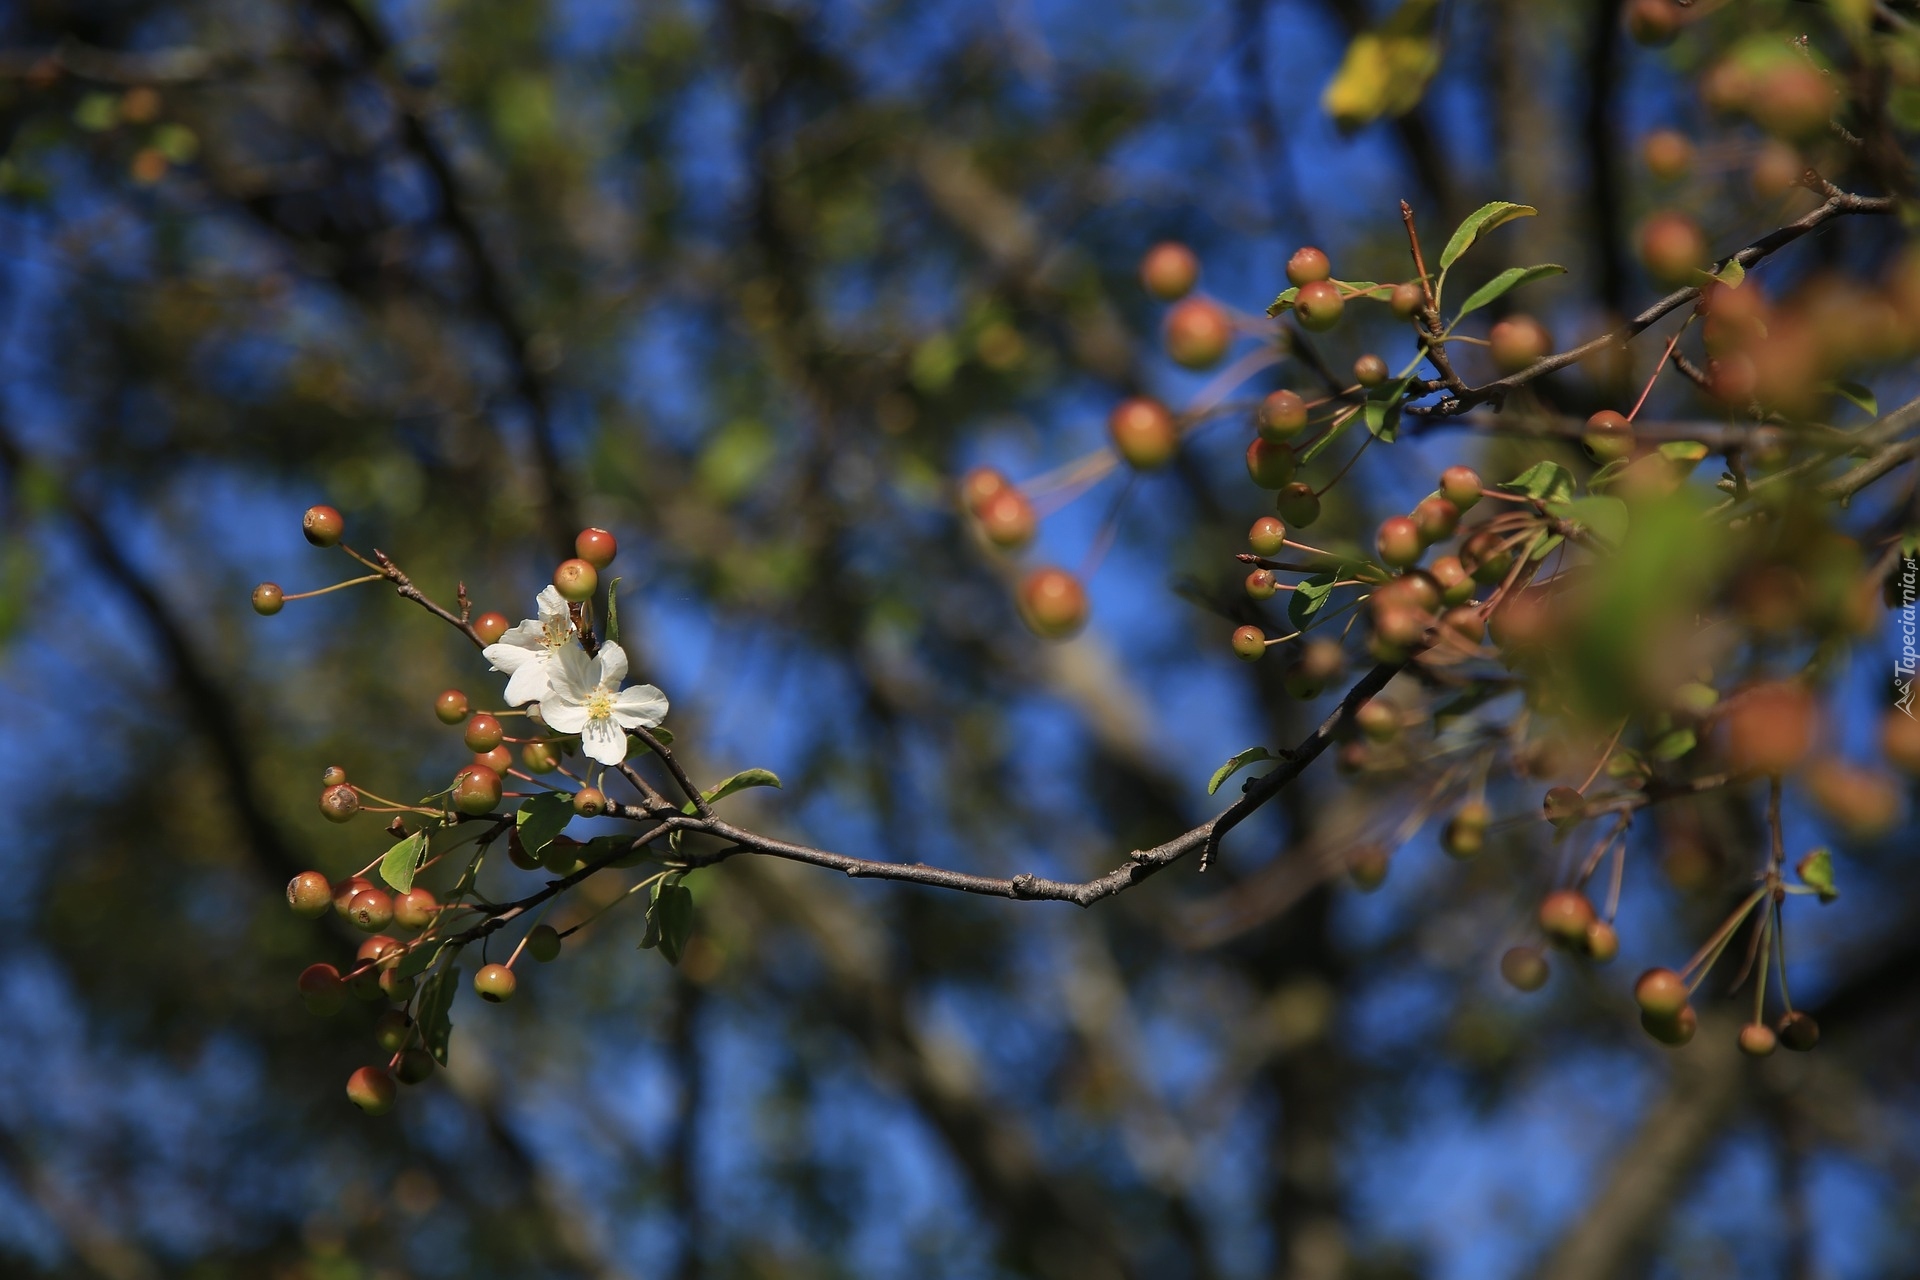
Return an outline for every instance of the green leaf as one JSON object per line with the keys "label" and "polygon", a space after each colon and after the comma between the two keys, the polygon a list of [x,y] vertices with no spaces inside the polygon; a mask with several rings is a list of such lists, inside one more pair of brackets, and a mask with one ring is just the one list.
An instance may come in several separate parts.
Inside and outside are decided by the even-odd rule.
{"label": "green leaf", "polygon": [[607,638],[609,642],[618,643],[620,634],[617,613],[617,589],[622,579],[617,577],[609,583],[606,596],[607,616]]}
{"label": "green leaf", "polygon": [[514,814],[521,845],[528,854],[536,857],[567,826],[574,814],[571,794],[562,792],[545,792],[527,799]]}
{"label": "green leaf", "polygon": [[1330,603],[1334,584],[1351,576],[1347,572],[1348,566],[1342,565],[1338,570],[1311,575],[1303,580],[1291,594],[1288,605],[1288,618],[1296,630],[1304,630],[1310,621]]}
{"label": "green leaf", "polygon": [[1561,464],[1542,460],[1511,480],[1494,486],[1504,492],[1520,494],[1548,503],[1563,502],[1571,498],[1575,488],[1572,474]]}
{"label": "green leaf", "polygon": [[1728,261],[1726,265],[1715,277],[1719,282],[1730,288],[1738,288],[1743,283],[1746,274],[1744,266],[1735,258]]}
{"label": "green leaf", "polygon": [[1363,412],[1365,423],[1370,432],[1384,443],[1391,444],[1396,440],[1398,427],[1401,421],[1405,393],[1414,378],[1410,376],[1384,386],[1371,393]]}
{"label": "green leaf", "polygon": [[1454,320],[1455,324],[1470,313],[1490,303],[1520,285],[1566,272],[1566,268],[1556,264],[1540,264],[1535,266],[1507,268],[1473,292],[1462,305]]}
{"label": "green leaf", "polygon": [[[636,736],[629,735],[629,758],[637,758],[651,752],[652,747]],[[663,746],[672,746],[674,739],[673,734],[663,726],[655,726],[648,731]]]}
{"label": "green leaf", "polygon": [[656,948],[672,963],[677,965],[691,931],[693,916],[693,900],[691,892],[671,876],[656,884],[647,914],[647,925],[641,944],[641,948]]}
{"label": "green leaf", "polygon": [[752,768],[731,776],[703,794],[704,799],[710,804],[714,803],[744,789],[764,786],[779,789],[782,785],[780,779],[772,771],[762,768]]}
{"label": "green leaf", "polygon": [[1839,896],[1833,877],[1832,861],[1830,851],[1824,846],[1813,850],[1800,860],[1796,867],[1796,873],[1803,883],[1814,889],[1823,903],[1831,902]]}
{"label": "green leaf", "polygon": [[1242,751],[1231,757],[1215,771],[1210,780],[1207,791],[1209,795],[1215,794],[1223,783],[1235,773],[1249,764],[1261,761],[1279,759],[1264,747],[1256,746]]}
{"label": "green leaf", "polygon": [[1283,291],[1267,309],[1267,315],[1276,317],[1285,311],[1291,309],[1299,290],[1297,285]]}
{"label": "green leaf", "polygon": [[1537,215],[1538,210],[1531,206],[1502,201],[1494,201],[1482,206],[1459,224],[1442,253],[1438,264],[1443,272],[1467,252],[1481,235],[1511,221]]}
{"label": "green leaf", "polygon": [[1834,390],[1839,394],[1861,409],[1871,417],[1878,417],[1877,398],[1872,390],[1859,383],[1848,381],[1841,381],[1835,384]]}
{"label": "green leaf", "polygon": [[1616,547],[1625,539],[1629,524],[1629,510],[1626,504],[1617,498],[1605,496],[1589,496],[1565,501],[1548,503],[1548,510],[1558,518],[1578,524],[1602,542]]}
{"label": "green leaf", "polygon": [[1697,747],[1697,736],[1693,729],[1677,729],[1661,737],[1650,749],[1649,753],[1654,759],[1665,762],[1669,762],[1682,758]]}
{"label": "green leaf", "polygon": [[1618,458],[1607,463],[1594,472],[1588,480],[1589,491],[1597,492],[1611,484],[1630,464],[1630,459]]}
{"label": "green leaf", "polygon": [[446,1065],[449,1039],[451,1032],[450,1009],[457,991],[461,970],[457,964],[449,962],[420,986],[416,1015],[422,1044],[442,1067]]}
{"label": "green leaf", "polygon": [[398,893],[407,893],[411,888],[415,871],[423,859],[428,843],[428,829],[422,829],[395,843],[381,861],[380,872],[382,879]]}

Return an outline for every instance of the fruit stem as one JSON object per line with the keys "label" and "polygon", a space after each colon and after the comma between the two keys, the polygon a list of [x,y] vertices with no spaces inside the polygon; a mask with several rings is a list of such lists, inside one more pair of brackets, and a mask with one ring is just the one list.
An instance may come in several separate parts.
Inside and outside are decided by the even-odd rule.
{"label": "fruit stem", "polygon": [[1775,918],[1774,939],[1774,955],[1777,961],[1778,972],[1782,1001],[1787,1013],[1792,1013],[1793,1009],[1787,982],[1784,929],[1784,921],[1781,904],[1777,901],[1772,904],[1772,912]]}
{"label": "fruit stem", "polygon": [[1330,480],[1322,487],[1314,491],[1316,499],[1330,490],[1341,480],[1377,438],[1373,433],[1369,432],[1366,439],[1360,447]]}
{"label": "fruit stem", "polygon": [[1728,942],[1755,905],[1770,892],[1764,884],[1747,897],[1680,972],[1684,976],[1699,967],[1699,972],[1689,983],[1689,992],[1696,988],[1716,962]]}
{"label": "fruit stem", "polygon": [[1677,329],[1667,345],[1659,361],[1644,387],[1632,410],[1626,416],[1626,420],[1631,423],[1645,403],[1660,374],[1671,357],[1680,338],[1693,319],[1690,315],[1688,320]]}
{"label": "fruit stem", "polygon": [[381,573],[374,573],[318,589],[294,594],[283,595],[283,601],[290,601],[314,597],[350,587],[384,579],[385,575]]}
{"label": "fruit stem", "polygon": [[1589,786],[1591,786],[1617,746],[1628,723],[1628,718],[1624,718],[1599,756],[1586,779],[1577,790],[1584,796]]}

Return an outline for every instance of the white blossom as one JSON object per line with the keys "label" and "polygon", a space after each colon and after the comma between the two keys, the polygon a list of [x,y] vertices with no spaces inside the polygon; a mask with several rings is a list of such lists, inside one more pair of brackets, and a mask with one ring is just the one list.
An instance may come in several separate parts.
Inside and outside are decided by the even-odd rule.
{"label": "white blossom", "polygon": [[627,755],[627,729],[659,726],[668,711],[668,700],[658,688],[649,684],[620,689],[628,669],[628,658],[618,643],[604,643],[590,660],[577,643],[556,649],[541,709],[548,726],[561,733],[581,735],[583,753],[604,765],[618,765]]}
{"label": "white blossom", "polygon": [[541,700],[547,692],[556,654],[570,648],[580,651],[567,603],[553,586],[547,586],[537,597],[538,618],[525,620],[502,634],[499,641],[484,648],[483,655],[491,664],[493,670],[510,674],[505,696],[509,705],[517,706]]}

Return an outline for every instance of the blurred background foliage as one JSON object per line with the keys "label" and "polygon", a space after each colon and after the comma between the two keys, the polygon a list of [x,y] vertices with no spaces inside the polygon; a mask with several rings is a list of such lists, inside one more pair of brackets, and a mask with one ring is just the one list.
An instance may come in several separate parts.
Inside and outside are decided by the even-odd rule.
{"label": "blurred background foliage", "polygon": [[[297,537],[299,509],[326,500],[429,588],[516,616],[583,522],[619,533],[628,644],[703,774],[764,764],[787,780],[748,811],[768,827],[872,857],[1084,876],[1205,816],[1209,773],[1235,749],[1295,741],[1318,714],[1226,654],[1244,528],[1264,508],[1224,430],[1127,488],[1115,545],[1090,577],[1096,622],[1075,642],[1043,647],[1017,625],[1008,567],[957,516],[952,477],[983,460],[1029,477],[1097,445],[1112,400],[1145,389],[1181,404],[1202,382],[1164,361],[1134,264],[1158,238],[1195,245],[1212,295],[1257,316],[1296,244],[1323,245],[1343,278],[1404,279],[1403,196],[1436,236],[1484,198],[1538,205],[1474,271],[1552,260],[1572,269],[1526,298],[1566,344],[1657,297],[1632,248],[1642,218],[1684,207],[1723,253],[1811,206],[1777,178],[1780,142],[1702,101],[1696,82],[1744,42],[1806,33],[1837,64],[1883,11],[1881,91],[1908,126],[1920,49],[1902,5],[1711,3],[1669,48],[1629,44],[1616,0],[1361,0],[849,2],[22,0],[0,14],[4,690],[16,801],[0,915],[0,1270],[103,1277],[700,1276],[1885,1276],[1913,1274],[1917,1130],[1912,827],[1839,844],[1843,897],[1798,933],[1796,990],[1828,1029],[1819,1054],[1741,1062],[1720,1004],[1688,1051],[1660,1051],[1634,1027],[1623,976],[1686,953],[1744,878],[1759,827],[1737,799],[1674,805],[1635,833],[1618,963],[1519,998],[1491,972],[1554,865],[1539,823],[1502,826],[1487,858],[1456,867],[1418,831],[1375,896],[1340,883],[1349,833],[1403,797],[1392,778],[1310,774],[1201,877],[1185,865],[1094,910],[964,899],[743,859],[695,877],[697,935],[677,970],[638,950],[639,912],[616,907],[500,1009],[458,1004],[453,1067],[376,1121],[341,1098],[345,1074],[372,1057],[369,1010],[308,1018],[292,977],[353,940],[288,916],[278,886],[308,864],[340,876],[366,862],[372,826],[327,827],[313,805],[327,763],[385,794],[433,788],[466,754],[430,714],[441,687],[495,687],[445,628],[380,592],[335,594],[262,621],[243,605],[255,580],[314,587],[332,572]],[[1455,460],[1504,476],[1551,447],[1438,431],[1369,454],[1322,518],[1326,537],[1359,537]],[[1852,321],[1888,285],[1903,229],[1835,224],[1767,267],[1769,289],[1846,280]],[[1582,416],[1636,390],[1658,352],[1635,349],[1554,378],[1531,403]],[[1048,519],[1037,556],[1079,566],[1126,482],[1118,479]],[[1877,637],[1855,655],[1839,736],[1870,753],[1891,653]],[[1871,194],[1908,189],[1899,142],[1821,162],[1828,177]],[[1889,405],[1914,394],[1908,337],[1873,346],[1858,371]],[[1324,339],[1333,358],[1411,351],[1381,313]],[[1639,142],[1661,126],[1694,140],[1684,176],[1650,174]],[[1500,812],[1532,813],[1540,784],[1499,780]],[[1704,413],[1685,384],[1661,383],[1653,413]],[[1820,839],[1823,818],[1794,808],[1794,843]]]}

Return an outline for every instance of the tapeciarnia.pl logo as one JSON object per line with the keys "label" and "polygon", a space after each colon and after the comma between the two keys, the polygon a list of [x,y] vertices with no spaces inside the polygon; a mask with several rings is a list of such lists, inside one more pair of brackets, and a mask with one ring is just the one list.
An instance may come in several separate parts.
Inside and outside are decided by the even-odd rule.
{"label": "tapeciarnia.pl logo", "polygon": [[1917,640],[1916,609],[1916,585],[1920,578],[1920,561],[1911,555],[1903,556],[1900,583],[1901,607],[1899,611],[1899,623],[1901,646],[1895,669],[1895,682],[1898,708],[1911,718],[1915,718],[1915,684],[1916,664],[1920,657],[1920,644]]}

